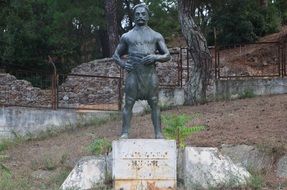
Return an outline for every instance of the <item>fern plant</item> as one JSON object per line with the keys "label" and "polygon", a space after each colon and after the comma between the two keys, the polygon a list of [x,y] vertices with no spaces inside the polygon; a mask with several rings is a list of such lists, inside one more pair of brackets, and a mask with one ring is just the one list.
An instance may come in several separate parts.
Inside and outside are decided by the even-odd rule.
{"label": "fern plant", "polygon": [[163,130],[165,137],[167,137],[169,139],[173,139],[177,141],[177,145],[181,148],[184,148],[186,145],[186,139],[191,135],[196,132],[197,132],[201,131],[205,129],[205,126],[201,125],[196,125],[192,127],[186,127],[187,122],[193,120],[193,119],[198,116],[196,115],[189,116],[184,114],[179,114],[181,115],[166,115],[162,116],[162,120],[165,127]]}

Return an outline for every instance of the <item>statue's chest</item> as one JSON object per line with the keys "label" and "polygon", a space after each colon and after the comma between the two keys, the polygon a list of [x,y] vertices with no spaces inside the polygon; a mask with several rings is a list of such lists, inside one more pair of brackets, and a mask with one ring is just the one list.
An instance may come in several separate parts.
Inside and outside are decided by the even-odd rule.
{"label": "statue's chest", "polygon": [[131,37],[129,41],[129,45],[133,46],[134,47],[140,47],[144,46],[151,47],[155,46],[156,42],[156,41],[152,36],[146,35],[142,34],[144,35],[135,35]]}

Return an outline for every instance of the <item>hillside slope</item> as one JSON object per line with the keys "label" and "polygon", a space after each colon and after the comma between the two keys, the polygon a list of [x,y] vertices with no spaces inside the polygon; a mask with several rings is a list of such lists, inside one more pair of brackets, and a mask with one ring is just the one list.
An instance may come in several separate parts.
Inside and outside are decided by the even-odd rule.
{"label": "hillside slope", "polygon": [[222,47],[219,55],[220,59],[220,63],[219,65],[221,76],[263,76],[271,76],[278,75],[279,69],[279,63],[282,63],[283,57],[282,59],[283,54],[284,56],[283,51],[287,52],[283,45],[282,47],[283,42],[287,42],[287,26],[283,26],[278,33],[271,34],[266,36],[259,39],[257,43],[251,44],[243,44],[230,47]]}

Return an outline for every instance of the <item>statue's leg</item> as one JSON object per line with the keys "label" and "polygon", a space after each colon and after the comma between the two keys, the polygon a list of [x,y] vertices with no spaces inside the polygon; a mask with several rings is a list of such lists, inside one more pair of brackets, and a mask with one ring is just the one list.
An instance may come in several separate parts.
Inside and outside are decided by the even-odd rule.
{"label": "statue's leg", "polygon": [[123,110],[122,119],[122,131],[120,139],[121,138],[128,138],[128,132],[131,126],[132,110],[133,106],[134,106],[137,94],[137,80],[135,74],[132,72],[130,72],[127,77],[126,79],[125,90],[125,105]]}
{"label": "statue's leg", "polygon": [[151,108],[151,117],[154,128],[155,136],[156,139],[162,139],[164,138],[162,134],[161,125],[160,113],[160,109],[158,105],[158,98],[159,97],[155,96],[153,97],[149,99],[148,98],[148,103]]}
{"label": "statue's leg", "polygon": [[135,102],[135,100],[133,98],[126,96],[125,101],[125,105],[123,111],[123,116],[122,131],[120,139],[121,138],[128,138],[128,130],[130,129],[130,125],[132,114],[132,109]]}

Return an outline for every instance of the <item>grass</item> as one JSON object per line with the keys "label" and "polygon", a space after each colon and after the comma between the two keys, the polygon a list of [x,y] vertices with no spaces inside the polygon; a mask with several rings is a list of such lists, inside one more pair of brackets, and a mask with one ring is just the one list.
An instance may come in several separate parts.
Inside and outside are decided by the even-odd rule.
{"label": "grass", "polygon": [[[67,162],[69,155],[68,153],[64,153],[59,159],[48,154],[44,155],[40,158],[30,161],[30,168],[32,171],[43,170],[51,171],[52,175],[46,179],[33,179],[29,177],[23,177],[19,179],[15,177],[9,169],[5,166],[3,162],[7,157],[5,151],[9,150],[12,147],[22,143],[26,141],[43,140],[47,139],[47,138],[59,135],[63,130],[55,129],[49,129],[36,134],[29,134],[26,136],[20,136],[16,133],[14,139],[5,139],[0,141],[0,189],[3,190],[24,190],[28,189],[51,190],[56,189],[58,190],[61,185],[69,174],[71,169],[68,165],[67,167]],[[108,117],[99,118],[95,117],[90,120],[85,124],[79,125],[76,127],[97,127],[102,125],[110,121],[118,120],[120,114],[112,114]],[[100,139],[100,141],[95,141],[90,145],[90,149],[92,153],[96,154],[100,154],[105,153],[110,150],[111,144],[105,139]],[[24,176],[31,176],[31,173],[29,171]],[[68,130],[74,129],[68,126],[64,128]]]}
{"label": "grass", "polygon": [[111,142],[110,143],[107,139],[103,138],[99,138],[101,139],[95,139],[89,146],[88,144],[87,150],[92,153],[96,155],[106,155],[110,152],[112,147]]}
{"label": "grass", "polygon": [[269,139],[269,141],[267,141],[263,144],[258,144],[255,146],[259,149],[258,150],[266,154],[267,155],[272,156],[274,160],[277,160],[287,152],[287,146],[285,145],[276,143],[276,139]]}
{"label": "grass", "polygon": [[250,98],[254,98],[256,96],[254,92],[252,91],[254,90],[248,89],[246,90],[241,93],[240,92],[239,98],[241,99]]}
{"label": "grass", "polygon": [[264,178],[261,176],[263,175],[257,174],[256,175],[252,175],[250,180],[248,184],[248,186],[252,188],[254,190],[261,190],[263,188],[264,184]]}
{"label": "grass", "polygon": [[55,175],[50,178],[50,179],[47,183],[47,187],[48,189],[54,187],[56,189],[58,189],[63,183],[68,176],[70,172],[70,170],[66,168],[62,168],[62,170],[61,170]]}
{"label": "grass", "polygon": [[94,117],[90,118],[87,122],[83,123],[84,118],[80,119],[83,121],[78,122],[77,127],[85,127],[90,126],[97,127],[107,123],[107,122],[112,121],[119,120],[120,118],[120,117],[119,113],[115,112],[116,113],[111,113],[107,116],[99,117]]}
{"label": "grass", "polygon": [[0,174],[0,184],[1,190],[30,190],[31,188],[31,187],[27,178],[25,178],[17,179],[10,174],[5,172],[6,171],[1,171]]}

